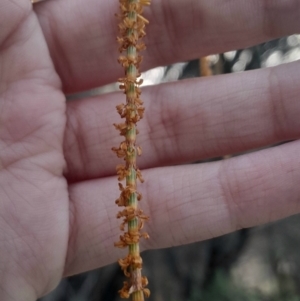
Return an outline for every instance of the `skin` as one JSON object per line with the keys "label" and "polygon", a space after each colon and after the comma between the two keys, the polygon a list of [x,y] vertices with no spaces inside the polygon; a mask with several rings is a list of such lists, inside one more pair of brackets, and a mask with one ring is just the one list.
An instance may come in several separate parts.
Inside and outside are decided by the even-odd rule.
{"label": "skin", "polygon": [[[109,94],[66,103],[65,93],[77,92],[115,81],[123,72],[117,63],[116,24],[114,13],[118,11],[118,1],[83,0],[49,0],[32,6],[28,0],[1,0],[0,7],[0,168],[0,295],[2,301],[32,301],[54,289],[62,277],[100,267],[124,256],[124,252],[112,247],[120,232],[115,216],[118,209],[113,201],[119,196],[114,167],[120,162],[110,150],[111,146],[117,146],[120,138],[111,124],[120,120],[114,109],[124,98],[121,93]],[[147,114],[139,126],[138,142],[145,151],[139,161],[146,183],[138,187],[144,196],[141,206],[151,219],[147,226],[151,239],[142,243],[143,249],[173,246],[215,237],[244,227],[249,227],[277,220],[300,212],[300,110],[300,61],[282,66],[237,74],[190,80],[146,88],[142,91]],[[147,29],[147,49],[144,53],[143,69],[202,56],[245,47],[300,31],[300,5],[298,0],[242,0],[221,1],[177,0],[161,1],[157,0],[144,12],[151,24]],[[220,162],[179,166],[178,164],[260,148],[260,150]],[[261,149],[266,146],[289,140],[295,141],[267,149]]]}

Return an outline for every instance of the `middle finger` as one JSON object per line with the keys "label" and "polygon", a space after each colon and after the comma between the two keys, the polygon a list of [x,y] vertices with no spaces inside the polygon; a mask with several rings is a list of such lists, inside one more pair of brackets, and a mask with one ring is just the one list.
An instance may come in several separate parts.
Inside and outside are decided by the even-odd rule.
{"label": "middle finger", "polygon": [[[238,74],[224,75],[209,78],[189,80],[149,87],[145,88],[142,95],[145,102],[146,110],[145,118],[138,125],[140,133],[137,138],[137,143],[142,146],[144,153],[138,161],[138,165],[141,169],[164,165],[179,164],[248,150],[287,140],[300,138],[300,105],[299,100],[300,88],[297,81],[300,75],[300,61],[273,68],[251,71]],[[68,167],[67,177],[72,181],[78,181],[115,174],[115,166],[121,162],[110,149],[114,146],[118,146],[122,139],[111,124],[119,122],[120,118],[113,107],[123,101],[122,93],[114,93],[83,100],[75,101],[68,104],[67,113],[68,117],[64,145],[64,149]]]}

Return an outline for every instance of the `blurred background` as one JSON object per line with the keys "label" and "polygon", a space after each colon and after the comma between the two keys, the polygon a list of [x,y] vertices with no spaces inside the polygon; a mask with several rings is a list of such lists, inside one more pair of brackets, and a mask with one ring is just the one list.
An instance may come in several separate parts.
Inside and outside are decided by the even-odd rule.
{"label": "blurred background", "polygon": [[[234,233],[209,240],[184,246],[160,250],[149,251],[143,253],[144,265],[144,274],[149,278],[151,295],[149,300],[158,301],[300,301],[300,216],[296,215],[287,219],[274,223],[249,229],[243,229]],[[254,69],[274,66],[300,59],[300,35],[294,35],[272,41],[253,47],[210,56],[168,66],[158,67],[143,73],[144,85],[151,85],[188,78],[238,72]],[[116,263],[97,270],[71,277],[67,279],[63,279],[57,289],[38,301],[120,301],[117,291],[122,287],[124,277]],[[114,91],[118,89],[116,83],[87,92],[90,95]],[[87,93],[72,95],[70,99],[80,98]],[[221,160],[224,158],[214,158],[211,160]]]}

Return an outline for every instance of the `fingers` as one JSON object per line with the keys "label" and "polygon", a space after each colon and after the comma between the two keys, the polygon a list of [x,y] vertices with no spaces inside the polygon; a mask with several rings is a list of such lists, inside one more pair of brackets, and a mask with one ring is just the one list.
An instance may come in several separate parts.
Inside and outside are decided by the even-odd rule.
{"label": "fingers", "polygon": [[[142,95],[146,105],[146,117],[138,124],[140,133],[136,142],[143,147],[144,153],[138,160],[139,167],[143,169],[163,165],[179,164],[248,150],[265,146],[282,141],[300,138],[300,119],[299,87],[297,80],[300,75],[300,62],[284,65],[274,68],[203,79],[184,81],[145,88]],[[119,121],[119,117],[114,110],[115,106],[123,101],[123,95],[119,93],[68,103],[68,119],[65,138],[64,149],[68,167],[68,176],[70,180],[75,181],[115,174],[115,166],[121,162],[110,150],[112,146],[117,146],[121,140],[112,124]]]}
{"label": "fingers", "polygon": [[[144,10],[146,17],[151,21],[147,29],[145,60],[141,67],[147,69],[159,65],[166,65],[176,61],[182,61],[213,53],[217,53],[249,46],[280,36],[291,34],[299,31],[300,5],[298,0],[279,1],[267,0],[246,0],[220,1],[216,0],[206,1],[193,0],[183,1],[169,0],[171,1],[154,1],[150,7]],[[49,1],[41,4],[36,9],[56,66],[67,92],[83,90],[114,81],[122,72],[116,62],[117,55],[117,44],[115,40],[117,35],[117,21],[114,16],[118,9],[118,1],[104,1],[92,0],[88,2],[84,0],[66,0],[62,1]]]}
{"label": "fingers", "polygon": [[[138,187],[144,196],[140,206],[150,215],[150,220],[145,227],[150,236],[150,241],[142,241],[144,249],[167,247],[189,243],[222,235],[241,228],[250,227],[273,221],[300,212],[300,161],[299,157],[300,141],[222,161],[211,163],[151,169],[143,172],[146,183]],[[113,262],[119,257],[125,257],[124,251],[120,251],[113,247],[113,243],[118,240],[120,233],[118,226],[120,222],[115,217],[118,209],[113,201],[119,196],[115,178],[108,178],[101,180],[93,180],[71,186],[70,195],[73,202],[72,219],[73,223],[68,256],[66,274],[72,274],[95,268]]]}

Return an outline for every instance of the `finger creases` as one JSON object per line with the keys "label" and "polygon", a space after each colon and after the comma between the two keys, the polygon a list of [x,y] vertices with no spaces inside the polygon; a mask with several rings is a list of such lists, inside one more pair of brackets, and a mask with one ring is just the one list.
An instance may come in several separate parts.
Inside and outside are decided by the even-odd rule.
{"label": "finger creases", "polygon": [[[145,198],[144,206],[146,211],[150,213],[151,223],[146,224],[146,229],[152,239],[144,242],[143,249],[160,248],[189,243],[225,234],[238,229],[262,224],[286,217],[300,212],[300,161],[299,157],[300,141],[296,141],[272,148],[218,162],[151,169],[143,171],[146,181],[141,190]],[[68,258],[65,273],[68,275],[81,272],[104,265],[114,261],[120,256],[119,251],[113,247],[113,243],[117,238],[119,231],[119,225],[115,221],[115,216],[117,212],[114,201],[118,193],[115,188],[115,178],[107,178],[100,180],[93,180],[72,185],[70,191],[76,214],[74,227],[76,228],[75,234],[70,240]]]}
{"label": "finger creases", "polygon": [[[278,37],[294,33],[300,31],[300,25],[298,21],[300,17],[299,0],[282,1],[278,0],[239,0],[225,1],[213,0],[209,1],[197,0],[178,1],[174,0],[164,1],[155,1],[145,16],[151,22],[144,43],[148,44],[143,65],[144,70],[160,65],[167,65],[177,61],[182,61],[200,57],[209,54],[247,47]],[[94,88],[113,81],[120,76],[120,70],[117,63],[113,63],[118,55],[116,42],[117,30],[117,22],[114,18],[114,14],[118,11],[117,1],[102,1],[92,0],[87,3],[85,0],[66,0],[62,1],[46,1],[40,5],[36,9],[55,64],[64,85],[65,91],[69,93]]]}
{"label": "finger creases", "polygon": [[[223,76],[218,76],[210,78],[189,80],[149,87],[144,89],[143,98],[146,108],[145,117],[139,126],[139,143],[148,155],[140,157],[138,164],[142,169],[165,165],[170,165],[196,161],[250,150],[267,146],[279,142],[300,138],[300,109],[299,96],[300,90],[297,80],[300,75],[300,62],[296,62],[269,69],[265,69]],[[122,95],[116,93],[68,103],[68,120],[65,134],[64,151],[68,166],[68,171],[66,175],[71,182],[113,175],[118,161],[110,150],[111,147],[121,142],[112,125],[118,117],[113,108],[119,103]]]}

